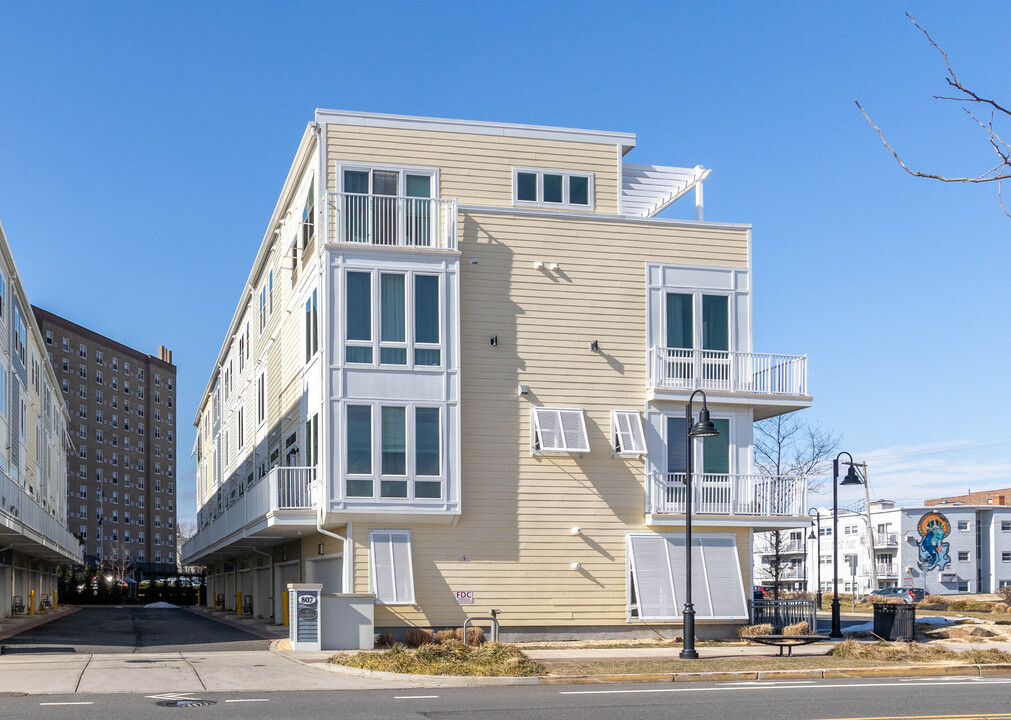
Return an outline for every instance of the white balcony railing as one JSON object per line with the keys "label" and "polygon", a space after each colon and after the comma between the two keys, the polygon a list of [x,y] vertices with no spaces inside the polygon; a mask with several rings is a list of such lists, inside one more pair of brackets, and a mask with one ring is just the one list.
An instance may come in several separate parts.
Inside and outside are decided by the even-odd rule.
{"label": "white balcony railing", "polygon": [[876,532],[874,535],[874,543],[876,547],[883,547],[898,546],[898,534],[893,532]]}
{"label": "white balcony railing", "polygon": [[878,563],[876,567],[878,577],[879,576],[897,576],[898,572],[898,565],[891,563]]}
{"label": "white balcony railing", "polygon": [[331,242],[365,244],[370,245],[455,250],[457,246],[457,199],[426,198],[340,193],[330,193],[328,198],[331,221]]}
{"label": "white balcony railing", "polygon": [[[182,556],[184,560],[219,541],[266,517],[268,513],[289,510],[308,510],[317,507],[318,489],[315,467],[275,467],[261,480],[239,494],[193,537],[182,547]],[[211,508],[215,500],[210,500],[206,507]]]}
{"label": "white balcony railing", "polygon": [[67,527],[43,507],[18,484],[4,472],[0,470],[0,515],[6,515],[13,520],[15,526],[19,525],[36,537],[32,538],[41,545],[55,550],[71,561],[81,562],[82,558],[80,543]]}
{"label": "white balcony railing", "polygon": [[[785,539],[780,541],[779,548],[779,553],[805,553],[807,550],[807,540]],[[760,541],[756,537],[756,550],[761,554],[775,554],[776,548],[771,540],[767,538]]]}
{"label": "white balcony railing", "polygon": [[723,351],[652,347],[649,352],[649,381],[651,389],[700,390],[735,392],[763,395],[807,395],[807,356],[777,355]]}
{"label": "white balcony railing", "polygon": [[[692,513],[711,514],[772,516],[798,516],[806,514],[807,500],[807,477],[722,474],[694,474],[692,488]],[[685,513],[685,473],[655,473],[652,481],[651,513]]]}

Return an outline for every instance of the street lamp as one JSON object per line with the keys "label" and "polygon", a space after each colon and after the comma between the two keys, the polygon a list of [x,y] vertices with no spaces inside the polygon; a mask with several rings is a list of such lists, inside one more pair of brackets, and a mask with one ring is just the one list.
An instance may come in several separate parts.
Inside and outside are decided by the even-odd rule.
{"label": "street lamp", "polygon": [[[852,485],[861,484],[861,480],[855,471],[853,458],[848,452],[842,451],[833,461],[833,592],[831,630],[829,638],[842,638],[839,597],[838,592],[838,485]],[[839,469],[839,460],[844,454],[849,458],[849,469],[844,479],[840,483],[838,479]]]}
{"label": "street lamp", "polygon": [[817,534],[815,531],[814,523],[808,539],[812,539],[816,540],[816,544],[817,588],[816,592],[817,596],[817,608],[820,612],[822,608],[822,591],[820,565],[821,565],[820,540],[821,533],[820,516],[820,511],[816,508],[811,508],[808,515],[812,515],[815,519],[817,528]]}
{"label": "street lamp", "polygon": [[[683,612],[683,622],[684,630],[683,647],[679,655],[681,659],[698,659],[698,654],[694,647],[695,635],[695,612],[692,600],[692,479],[693,472],[692,443],[693,438],[717,437],[720,433],[711,420],[707,406],[705,393],[701,390],[697,390],[692,393],[686,406],[686,476],[685,480],[686,502],[685,512],[686,518],[686,600]],[[692,405],[695,395],[701,393],[704,407],[700,410],[698,422],[692,427],[693,415]]]}

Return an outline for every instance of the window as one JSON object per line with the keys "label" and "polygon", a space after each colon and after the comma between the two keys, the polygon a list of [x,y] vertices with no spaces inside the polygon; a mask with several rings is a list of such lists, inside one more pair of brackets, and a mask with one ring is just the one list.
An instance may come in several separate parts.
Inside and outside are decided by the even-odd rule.
{"label": "window", "polygon": [[111,366],[114,371],[118,371],[118,358],[114,357],[113,356]]}
{"label": "window", "polygon": [[432,211],[431,197],[435,182],[435,171],[402,171],[394,169],[345,169],[342,174],[343,184],[340,213],[343,217],[342,240],[346,242],[361,242],[379,245],[392,245],[429,247],[433,245],[433,223],[436,218]]}
{"label": "window", "polygon": [[380,272],[377,283],[373,283],[372,272],[350,271],[346,273],[345,303],[346,313],[345,362],[372,364],[375,351],[373,335],[373,307],[379,307],[378,327],[379,333],[379,363],[385,365],[441,366],[441,289],[439,276],[420,273]]}
{"label": "window", "polygon": [[[51,331],[45,331],[45,343],[50,346],[54,345],[53,344],[53,336]],[[0,278],[0,284],[4,281]],[[2,312],[0,312],[0,316],[2,316]],[[0,292],[0,295],[2,295],[2,292]]]}
{"label": "window", "polygon": [[[161,380],[160,373],[155,373],[154,376],[154,383],[157,387],[161,385]],[[138,376],[142,379],[141,375]]]}
{"label": "window", "polygon": [[319,461],[318,451],[318,413],[306,422],[304,442],[305,450],[305,463],[307,467],[316,467]]}
{"label": "window", "polygon": [[583,412],[582,408],[565,408],[535,407],[531,410],[531,454],[554,453],[580,453],[589,452],[588,440]]}
{"label": "window", "polygon": [[1011,552],[1007,551],[1002,551],[1002,557],[1001,555],[1002,562],[1011,562]]}
{"label": "window", "polygon": [[969,581],[958,581],[958,592],[969,592]]}
{"label": "window", "polygon": [[303,214],[301,227],[302,251],[307,248],[314,238],[314,202],[315,196],[313,179],[310,185],[303,210]]}
{"label": "window", "polygon": [[370,589],[376,596],[376,603],[391,605],[414,605],[414,589],[410,530],[370,530]]}
{"label": "window", "polygon": [[[667,620],[680,618],[685,597],[685,578],[681,569],[685,553],[685,538],[684,534],[632,533],[627,536],[629,616],[641,620]],[[749,617],[736,544],[736,538],[733,534],[701,533],[695,536],[698,547],[693,549],[693,563],[697,563],[699,577],[707,578],[709,592],[695,593],[693,597],[697,617],[720,619],[740,619]]]}
{"label": "window", "polygon": [[[713,418],[712,421],[719,432],[720,436],[703,438],[701,445],[701,462],[695,462],[694,467],[706,475],[727,476],[731,471],[731,431],[730,420],[726,418]],[[666,430],[667,474],[684,474],[687,469],[686,454],[687,449],[685,421],[684,416],[667,416]],[[725,477],[717,478],[715,482],[725,482]],[[698,460],[698,449],[692,460]]]}
{"label": "window", "polygon": [[622,410],[611,410],[611,425],[612,455],[619,456],[637,456],[645,453],[645,446],[643,429],[640,415],[638,411]]}
{"label": "window", "polygon": [[21,364],[27,367],[27,329],[26,322],[15,302],[14,313],[14,330],[15,354],[20,360]]}
{"label": "window", "polygon": [[969,531],[969,522],[959,520],[956,528],[960,531]]}
{"label": "window", "polygon": [[99,365],[103,365],[104,361],[104,357],[102,351],[96,351],[95,356],[95,362]]}
{"label": "window", "polygon": [[265,285],[260,289],[258,310],[259,312],[258,316],[259,320],[259,334],[262,335],[266,325],[266,295],[267,293]]}
{"label": "window", "polygon": [[566,207],[582,209],[593,209],[593,173],[517,168],[514,171],[514,204],[554,207]]}
{"label": "window", "polygon": [[372,347],[371,308],[371,272],[350,272],[346,272],[345,306],[347,314],[346,331],[346,362],[371,364],[373,360]]}
{"label": "window", "polygon": [[244,408],[240,407],[238,410],[237,419],[237,443],[240,450],[244,447]]}
{"label": "window", "polygon": [[82,358],[87,358],[87,349],[85,345],[81,344],[80,346],[79,344],[79,356]]}
{"label": "window", "polygon": [[[730,380],[729,354],[730,340],[730,305],[728,295],[706,295],[695,293],[668,292],[666,296],[665,313],[666,372],[669,380],[694,382],[697,373],[703,380],[711,381]],[[709,351],[701,358],[695,358],[694,349]]]}
{"label": "window", "polygon": [[1011,532],[1011,521],[1001,521],[1001,531],[1006,532]]}
{"label": "window", "polygon": [[[270,269],[268,276],[268,314],[272,316],[274,307],[273,280],[273,269]],[[172,389],[172,380],[169,378],[168,385],[169,389]]]}
{"label": "window", "polygon": [[62,370],[65,372],[69,372],[69,362],[67,358],[63,358],[62,361]]}
{"label": "window", "polygon": [[69,352],[69,342],[68,338],[64,337],[62,339],[62,348],[64,352]]}
{"label": "window", "polygon": [[958,560],[964,562],[969,561],[970,557],[968,551],[958,551]]}
{"label": "window", "polygon": [[265,421],[266,405],[266,400],[265,373],[260,373],[257,383],[257,424],[261,423]]}
{"label": "window", "polygon": [[318,350],[318,325],[317,302],[317,290],[314,289],[309,299],[307,299],[305,307],[305,360],[308,363]]}

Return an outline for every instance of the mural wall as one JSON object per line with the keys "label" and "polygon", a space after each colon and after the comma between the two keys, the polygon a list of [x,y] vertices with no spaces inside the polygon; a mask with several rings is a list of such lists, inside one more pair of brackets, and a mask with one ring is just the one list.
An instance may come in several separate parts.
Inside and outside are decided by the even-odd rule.
{"label": "mural wall", "polygon": [[921,538],[918,545],[918,567],[924,572],[934,569],[943,570],[949,567],[951,563],[949,552],[950,544],[943,541],[950,533],[951,528],[950,523],[943,514],[936,512],[930,512],[923,515],[920,519],[917,526]]}

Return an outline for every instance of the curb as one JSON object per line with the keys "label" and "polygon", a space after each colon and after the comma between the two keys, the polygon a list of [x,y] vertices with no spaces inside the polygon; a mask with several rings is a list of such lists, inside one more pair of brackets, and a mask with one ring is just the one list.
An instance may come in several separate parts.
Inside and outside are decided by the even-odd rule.
{"label": "curb", "polygon": [[242,630],[262,639],[274,641],[271,646],[272,650],[277,640],[284,639],[284,636],[273,633],[223,617],[219,617],[195,608],[194,606],[186,606],[181,608],[193,614],[233,628]]}
{"label": "curb", "polygon": [[450,686],[486,686],[633,683],[682,682],[725,682],[882,677],[978,676],[1011,674],[1011,663],[984,665],[922,665],[887,667],[721,672],[675,673],[651,673],[575,676],[509,677],[450,676],[416,675],[359,669],[325,662],[311,665],[327,671],[367,678]]}
{"label": "curb", "polygon": [[47,615],[39,616],[36,620],[28,621],[6,631],[0,631],[0,641],[4,640],[21,633],[52,621],[66,616],[80,610],[81,606],[63,606],[54,611],[50,611]]}

